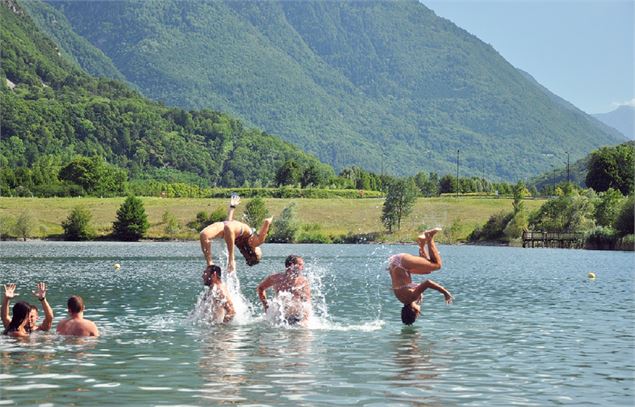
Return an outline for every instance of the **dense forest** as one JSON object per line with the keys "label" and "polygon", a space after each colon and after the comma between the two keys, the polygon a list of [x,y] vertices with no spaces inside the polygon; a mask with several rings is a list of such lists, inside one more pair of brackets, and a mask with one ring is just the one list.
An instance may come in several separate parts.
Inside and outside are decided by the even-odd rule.
{"label": "dense forest", "polygon": [[[204,186],[265,186],[275,183],[277,172],[286,163],[291,163],[309,177],[307,185],[333,176],[333,169],[288,143],[258,130],[246,127],[242,122],[225,114],[208,110],[190,111],[168,107],[145,98],[122,82],[89,76],[67,60],[52,41],[38,30],[26,13],[13,1],[3,0],[0,7],[0,38],[1,44],[0,87],[2,119],[0,139],[0,183],[4,193],[51,195],[73,195],[81,192],[115,194],[122,192],[111,186],[127,179],[147,179],[186,183]],[[98,181],[78,174],[99,174]]]}
{"label": "dense forest", "polygon": [[[211,109],[226,112],[295,144],[339,170],[355,165],[372,172],[411,176],[419,172],[453,173],[458,150],[464,175],[514,181],[557,168],[566,151],[574,162],[598,147],[624,142],[624,137],[553,94],[504,60],[494,49],[414,0],[347,2],[233,1],[52,1],[45,4],[35,0],[21,1],[67,53],[91,73],[112,76],[116,74],[96,72],[89,56],[105,54],[125,79],[147,96],[184,109]],[[78,34],[91,44],[71,41]],[[84,48],[99,48],[99,54]]]}

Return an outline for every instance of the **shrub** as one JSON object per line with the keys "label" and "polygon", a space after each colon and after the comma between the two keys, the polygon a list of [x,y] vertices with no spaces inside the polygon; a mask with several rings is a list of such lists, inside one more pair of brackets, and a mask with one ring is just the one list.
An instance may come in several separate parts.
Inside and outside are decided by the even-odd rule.
{"label": "shrub", "polygon": [[323,233],[319,224],[306,224],[301,227],[296,239],[296,243],[332,243],[332,239],[328,236]]}
{"label": "shrub", "polygon": [[507,212],[502,211],[491,216],[482,228],[478,227],[470,234],[469,239],[472,241],[484,240],[489,241],[499,241],[505,239],[505,235],[504,230],[513,218],[513,212]]}
{"label": "shrub", "polygon": [[614,225],[614,229],[618,231],[619,235],[622,236],[635,233],[634,219],[635,203],[634,195],[630,195],[623,203],[619,213],[615,221]]}
{"label": "shrub", "polygon": [[607,227],[597,226],[585,235],[585,248],[592,249],[602,249],[606,250],[613,249],[616,245],[619,239],[615,231],[611,227]]}
{"label": "shrub", "polygon": [[164,225],[164,232],[170,237],[174,237],[180,230],[181,226],[176,218],[173,214],[166,210],[162,216],[162,221]]}
{"label": "shrub", "polygon": [[143,203],[139,198],[133,196],[129,196],[117,211],[117,219],[113,224],[113,236],[117,239],[125,241],[137,241],[144,236],[149,226]]}
{"label": "shrub", "polygon": [[13,230],[15,237],[22,238],[25,242],[28,236],[30,238],[33,225],[33,220],[29,212],[23,211],[16,219],[13,225]]}
{"label": "shrub", "polygon": [[296,218],[296,206],[294,202],[285,207],[278,218],[274,219],[271,229],[268,235],[268,241],[280,243],[290,243],[295,241],[295,237],[298,230],[298,226]]}
{"label": "shrub", "polygon": [[259,227],[263,222],[265,218],[269,217],[269,212],[266,207],[263,198],[257,197],[250,200],[247,204],[245,208],[245,212],[243,215],[245,223],[254,227]]}
{"label": "shrub", "polygon": [[91,213],[86,209],[80,206],[78,206],[72,209],[67,219],[63,221],[61,225],[64,230],[63,236],[65,240],[76,241],[89,240],[95,235],[90,225],[90,221],[92,217]]}

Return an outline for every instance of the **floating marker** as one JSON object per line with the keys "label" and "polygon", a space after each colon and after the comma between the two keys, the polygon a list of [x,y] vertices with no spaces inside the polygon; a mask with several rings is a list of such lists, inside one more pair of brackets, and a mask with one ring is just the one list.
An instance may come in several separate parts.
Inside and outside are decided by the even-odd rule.
{"label": "floating marker", "polygon": [[588,278],[592,280],[596,278],[596,277],[595,273],[591,272],[588,273]]}
{"label": "floating marker", "polygon": [[119,263],[115,263],[113,266],[113,268],[117,271],[119,271],[121,267]]}

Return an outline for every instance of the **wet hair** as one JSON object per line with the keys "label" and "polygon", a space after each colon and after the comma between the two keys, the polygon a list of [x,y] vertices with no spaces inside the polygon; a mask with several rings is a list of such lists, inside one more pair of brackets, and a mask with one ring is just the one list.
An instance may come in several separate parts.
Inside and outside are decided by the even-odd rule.
{"label": "wet hair", "polygon": [[412,325],[415,321],[417,317],[417,313],[415,309],[409,304],[408,305],[404,305],[401,310],[401,319],[404,324],[408,325]]}
{"label": "wet hair", "polygon": [[248,242],[249,236],[242,236],[235,239],[235,244],[245,259],[248,266],[252,266],[258,264],[260,261],[260,259],[254,248],[251,247]]}
{"label": "wet hair", "polygon": [[68,310],[72,313],[78,313],[83,311],[84,309],[84,304],[83,299],[79,296],[72,296],[68,299],[67,304]]}
{"label": "wet hair", "polygon": [[285,260],[285,267],[287,268],[298,263],[298,261],[301,257],[302,256],[294,255],[289,255]]}
{"label": "wet hair", "polygon": [[13,309],[12,318],[10,322],[2,334],[6,335],[10,332],[17,331],[20,325],[28,318],[31,311],[31,306],[28,302],[21,301],[14,304]]}
{"label": "wet hair", "polygon": [[220,280],[221,276],[221,269],[219,266],[215,265],[211,265],[207,267],[206,272],[209,272],[216,275]]}

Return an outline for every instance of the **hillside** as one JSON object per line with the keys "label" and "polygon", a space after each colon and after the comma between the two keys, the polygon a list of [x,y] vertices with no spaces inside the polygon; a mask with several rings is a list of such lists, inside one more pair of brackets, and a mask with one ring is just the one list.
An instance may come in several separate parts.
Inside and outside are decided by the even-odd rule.
{"label": "hillside", "polygon": [[64,14],[75,31],[108,56],[125,78],[147,96],[167,104],[188,109],[208,108],[231,113],[312,153],[339,169],[354,163],[377,173],[413,174],[421,170],[449,173],[455,170],[457,150],[460,150],[461,172],[465,175],[479,175],[485,171],[490,177],[513,180],[538,174],[551,168],[552,158],[568,150],[575,161],[595,148],[625,141],[616,131],[600,126],[581,110],[558,103],[539,86],[504,60],[494,49],[416,1],[377,2],[201,1],[154,0],[150,1],[53,1],[48,3]]}
{"label": "hillside", "polygon": [[235,118],[211,110],[185,111],[148,100],[121,82],[103,78],[97,79],[88,75],[66,59],[51,40],[38,30],[26,13],[13,0],[0,0],[0,40],[2,44],[0,72],[0,109],[2,113],[2,125],[0,131],[0,188],[29,190],[34,187],[49,188],[48,193],[57,193],[63,186],[57,175],[62,167],[78,155],[103,157],[109,164],[124,168],[129,178],[163,180],[173,182],[187,182],[205,186],[266,185],[274,181],[277,169],[288,160],[293,160],[302,167],[315,169],[317,173],[333,174],[333,169],[286,142],[257,130],[248,128]]}
{"label": "hillside", "polygon": [[621,106],[610,112],[598,114],[594,114],[593,116],[607,125],[621,132],[626,137],[632,140],[635,140],[635,106]]}

